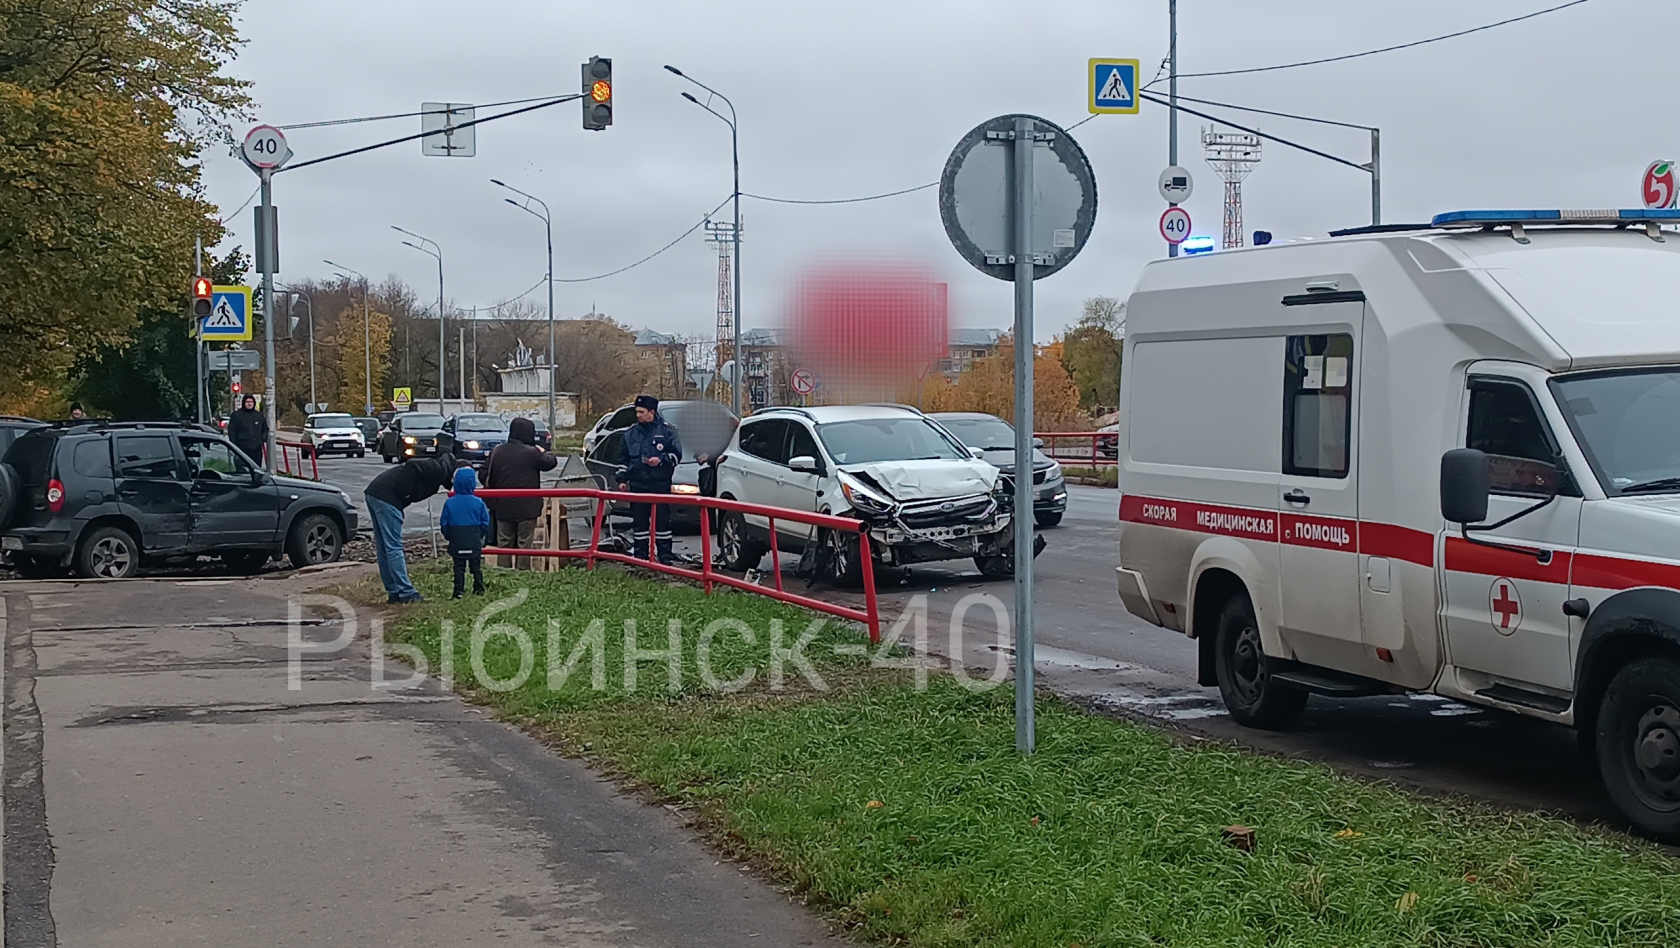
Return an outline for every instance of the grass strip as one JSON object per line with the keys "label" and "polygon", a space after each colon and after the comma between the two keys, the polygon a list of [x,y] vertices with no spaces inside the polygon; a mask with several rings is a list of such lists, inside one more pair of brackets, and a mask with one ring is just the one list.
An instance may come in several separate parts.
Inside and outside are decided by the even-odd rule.
{"label": "grass strip", "polygon": [[[545,574],[492,573],[496,596],[527,585],[524,597],[481,619],[487,599],[427,604],[403,616],[390,635],[438,661],[442,619],[453,623],[457,688],[660,795],[693,805],[704,828],[733,855],[753,862],[866,940],[907,945],[1132,946],[1651,946],[1680,944],[1680,865],[1653,847],[1550,817],[1417,796],[1309,763],[1264,757],[1219,744],[1183,745],[1146,726],[1094,716],[1052,697],[1039,700],[1039,753],[1028,759],[1014,754],[1011,692],[974,690],[938,673],[919,691],[909,672],[871,668],[869,657],[835,652],[864,641],[860,632],[829,620],[812,629],[812,614],[750,594],[705,595],[697,588],[602,569]],[[533,637],[532,674],[518,689],[495,691],[470,671],[473,625],[523,628]],[[592,687],[583,658],[560,689],[547,687],[549,619],[555,619],[554,662],[565,662],[595,620],[602,620],[603,688]],[[636,688],[625,687],[623,624],[635,620],[638,648],[666,647],[670,619],[680,619],[677,685],[671,688],[666,657],[639,662]],[[482,670],[504,681],[523,661],[510,635],[484,637]],[[816,687],[782,654],[781,688],[770,685],[773,641],[785,649],[807,634],[802,652],[825,688]],[[1254,828],[1258,846],[1246,853],[1221,839],[1230,823]],[[706,658],[698,655],[704,627],[722,617],[745,623],[712,634]],[[428,596],[443,593],[447,578],[424,568],[417,577]],[[754,677],[737,691],[705,685],[702,666],[716,678]]]}

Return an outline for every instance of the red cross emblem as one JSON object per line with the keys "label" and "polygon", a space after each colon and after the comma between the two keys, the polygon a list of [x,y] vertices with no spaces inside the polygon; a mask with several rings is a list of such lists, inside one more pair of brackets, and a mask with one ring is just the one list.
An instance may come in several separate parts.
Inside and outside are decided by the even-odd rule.
{"label": "red cross emblem", "polygon": [[1489,597],[1490,621],[1496,631],[1503,635],[1510,635],[1519,629],[1522,619],[1522,603],[1516,586],[1511,580],[1502,577],[1495,580],[1490,587]]}

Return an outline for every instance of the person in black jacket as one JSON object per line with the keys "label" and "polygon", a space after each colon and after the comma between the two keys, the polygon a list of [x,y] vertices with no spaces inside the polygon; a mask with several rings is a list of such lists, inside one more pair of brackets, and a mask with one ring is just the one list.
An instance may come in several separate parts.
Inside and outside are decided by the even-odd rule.
{"label": "person in black jacket", "polygon": [[452,483],[456,463],[452,453],[453,443],[446,434],[439,434],[437,456],[430,458],[409,458],[373,479],[363,494],[369,515],[381,581],[388,594],[388,603],[418,603],[422,598],[408,577],[403,547],[403,509],[413,503],[424,500]]}
{"label": "person in black jacket", "polygon": [[264,450],[268,441],[269,430],[265,415],[256,408],[256,401],[254,395],[246,394],[242,400],[242,407],[232,412],[229,418],[226,432],[230,441],[259,466],[263,466]]}
{"label": "person in black jacket", "polygon": [[[556,468],[559,458],[536,446],[535,426],[531,418],[515,417],[509,423],[509,440],[493,449],[486,464],[485,487],[491,489],[534,489],[541,486],[541,473]],[[543,498],[492,498],[488,502],[495,524],[495,545],[504,548],[531,548],[536,520],[541,514]],[[496,565],[504,568],[513,565],[520,569],[530,570],[530,556],[512,557],[498,556]]]}
{"label": "person in black jacket", "polygon": [[[658,414],[658,399],[651,395],[641,394],[634,401],[637,423],[626,430],[623,438],[624,462],[618,470],[618,489],[640,493],[669,494],[675,469],[683,456],[677,430]],[[673,562],[670,506],[665,504],[631,503],[634,556],[646,560],[648,553],[650,512],[656,507],[654,531],[655,548],[659,562],[669,565]]]}

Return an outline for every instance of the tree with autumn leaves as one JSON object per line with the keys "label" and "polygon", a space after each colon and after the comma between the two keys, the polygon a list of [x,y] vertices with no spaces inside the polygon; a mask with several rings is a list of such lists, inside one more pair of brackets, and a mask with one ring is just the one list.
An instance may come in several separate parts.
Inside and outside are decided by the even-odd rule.
{"label": "tree with autumn leaves", "polygon": [[238,0],[138,0],[92,3],[81,0],[0,0],[0,411],[61,411],[72,366],[88,352],[126,345],[145,311],[183,311],[196,237],[212,247],[222,236],[216,210],[202,194],[198,154],[225,135],[223,123],[242,116],[249,103],[246,83],[223,73],[240,44],[233,24]]}

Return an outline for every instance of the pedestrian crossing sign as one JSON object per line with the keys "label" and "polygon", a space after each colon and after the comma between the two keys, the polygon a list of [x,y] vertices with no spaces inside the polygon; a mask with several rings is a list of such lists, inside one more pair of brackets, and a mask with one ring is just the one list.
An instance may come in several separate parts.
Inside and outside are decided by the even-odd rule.
{"label": "pedestrian crossing sign", "polygon": [[252,288],[246,286],[213,286],[211,300],[211,314],[201,319],[201,336],[206,341],[247,341],[253,338],[251,313]]}
{"label": "pedestrian crossing sign", "polygon": [[1139,59],[1101,59],[1093,58],[1088,61],[1088,109],[1093,114],[1109,113],[1134,114],[1139,112],[1141,91],[1138,86],[1139,72]]}

